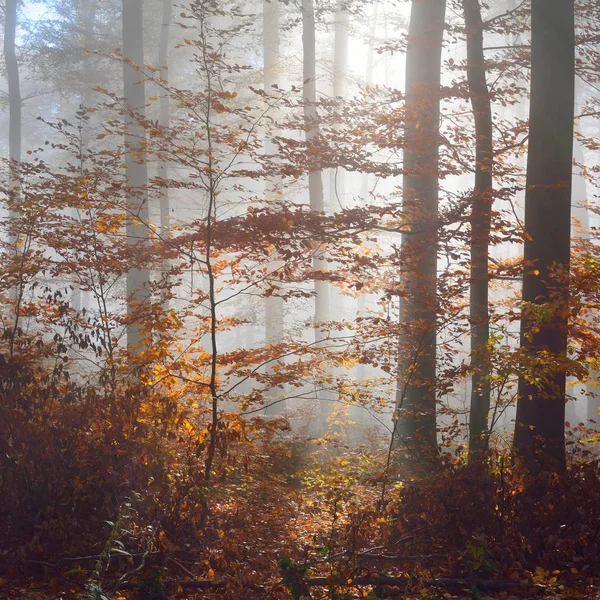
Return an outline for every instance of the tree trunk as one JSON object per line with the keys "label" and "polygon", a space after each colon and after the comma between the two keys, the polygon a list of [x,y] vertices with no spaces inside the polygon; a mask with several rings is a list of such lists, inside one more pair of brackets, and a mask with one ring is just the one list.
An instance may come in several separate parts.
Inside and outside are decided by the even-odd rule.
{"label": "tree trunk", "polygon": [[[143,82],[144,75],[135,68],[144,65],[143,42],[143,0],[123,0],[122,27],[124,97],[126,109],[125,117],[126,177],[127,190],[126,207],[128,219],[126,229],[128,243],[132,246],[137,246],[142,252],[148,241],[149,213],[147,198],[147,166],[145,154],[145,130],[140,121],[145,118],[145,86]],[[137,353],[147,345],[148,332],[144,332],[141,320],[143,305],[149,298],[149,269],[143,265],[130,268],[127,274],[128,325],[127,330],[127,346],[130,353]],[[132,257],[136,257],[137,251],[132,249]]]}
{"label": "tree trunk", "polygon": [[[98,6],[98,2],[84,2],[76,3],[76,22],[80,35],[78,47],[80,52],[84,52],[94,50],[94,33]],[[89,115],[85,107],[90,105],[90,86],[86,86],[80,93],[79,122],[80,147],[79,151],[80,173],[82,177],[86,171],[86,160],[89,144],[90,136]],[[72,284],[73,288],[71,302],[73,309],[78,312],[87,307],[88,292],[80,288],[77,277],[74,277]],[[80,207],[73,207],[71,215],[74,220],[78,221],[80,217]],[[88,75],[87,68],[82,74]]]}
{"label": "tree trunk", "polygon": [[[334,42],[333,81],[333,96],[334,100],[343,99],[346,92],[346,81],[348,68],[347,64],[348,60],[349,22],[350,18],[349,14],[345,8],[345,4],[344,0],[337,0],[336,9],[334,20],[335,26]],[[344,206],[345,190],[345,172],[342,167],[329,169],[329,210],[334,211],[335,207]]]}
{"label": "tree trunk", "polygon": [[[313,141],[319,137],[319,128],[316,104],[316,67],[315,20],[313,0],[302,0],[302,19],[303,67],[303,78],[304,116],[309,159],[308,173],[309,181],[309,201],[311,210],[317,212],[324,212],[324,203],[322,174],[315,151],[311,148]],[[323,340],[325,336],[318,324],[327,320],[329,311],[329,287],[326,281],[315,280],[315,292],[314,333],[316,342]],[[329,413],[329,403],[324,399],[319,397],[321,422],[318,427],[322,429],[325,425],[325,420]],[[320,270],[326,270],[326,262],[317,257],[313,260],[313,268]]]}
{"label": "tree trunk", "polygon": [[[168,182],[168,164],[165,158],[161,157],[158,163],[158,176],[161,183],[159,191],[160,239],[167,241],[170,237],[170,202]],[[166,83],[169,79],[169,41],[172,16],[172,0],[163,0],[163,8],[159,42],[158,65],[160,69],[160,78]],[[159,117],[158,119],[161,130],[167,131],[170,124],[170,96],[168,90],[162,89],[160,95]],[[163,260],[163,270],[167,275],[169,268],[169,260]],[[163,303],[163,308],[168,309],[169,302],[166,298]]]}
{"label": "tree trunk", "polygon": [[515,452],[531,471],[565,467],[565,437],[564,433],[568,300],[568,274],[570,263],[570,219],[574,102],[574,0],[532,0],[532,36],[530,124],[525,211],[525,268],[523,278],[523,310],[521,324],[521,347],[524,353],[522,369],[527,373],[519,378],[518,399],[514,443]]}
{"label": "tree trunk", "polygon": [[[572,190],[572,204],[574,216],[578,218],[581,229],[580,239],[589,242],[590,238],[590,213],[587,205],[590,197],[588,191],[587,180],[581,170],[573,177]],[[599,373],[591,368],[584,386],[586,397],[585,405],[586,407],[584,421],[589,426],[599,430],[600,417],[598,411],[600,407],[600,389],[598,385]],[[574,157],[576,162],[584,167],[585,161],[582,144],[574,137]],[[571,400],[566,406],[566,421],[570,421],[572,425],[577,424],[574,404]],[[595,320],[597,310],[593,311],[585,317],[591,322]],[[580,113],[581,109],[578,105],[575,112]]]}
{"label": "tree trunk", "polygon": [[[371,86],[373,81],[374,51],[376,28],[377,23],[379,2],[375,2],[373,5],[369,35],[365,73],[365,86]],[[368,173],[363,173],[361,179],[361,190],[360,197],[362,201],[367,202],[369,201],[369,188],[370,178]]]}
{"label": "tree trunk", "polygon": [[[22,131],[22,101],[20,87],[20,77],[15,44],[17,20],[17,0],[6,0],[5,12],[4,41],[3,45],[8,85],[9,119],[9,199],[10,203],[9,214],[14,223],[18,218],[18,212],[15,207],[19,194],[19,177],[21,157]],[[9,296],[14,308],[14,314],[13,333],[10,342],[12,352],[19,320],[18,315],[18,306],[23,293],[22,285],[9,289]],[[14,246],[14,253],[18,253],[17,235],[11,235],[10,243]]]}
{"label": "tree trunk", "polygon": [[[280,48],[279,25],[279,0],[263,0],[263,56],[264,78],[264,90],[267,95],[271,95],[280,84]],[[281,341],[283,336],[284,316],[284,303],[282,297],[274,295],[265,299],[265,338],[267,343],[276,343]],[[285,401],[280,401],[273,405],[272,403],[279,399],[273,394],[267,394],[266,401],[265,415],[279,415],[285,413]],[[270,204],[277,196],[277,186],[280,178],[276,177],[274,181],[266,181],[266,201]],[[267,132],[265,143],[265,151],[268,156],[274,157],[278,149],[271,139],[271,133]],[[276,269],[282,265],[279,261],[274,261],[270,268]],[[277,119],[277,111],[275,107],[271,109],[273,120]],[[267,369],[267,373],[273,373],[270,365]]]}
{"label": "tree trunk", "polygon": [[401,445],[409,449],[414,458],[420,455],[435,455],[437,450],[435,377],[436,373],[437,254],[440,92],[441,53],[445,14],[445,0],[412,0],[406,60],[406,113],[404,159],[403,198],[406,220],[412,224],[411,233],[403,235],[402,244],[403,268],[405,272],[405,296],[401,304],[401,321],[408,327],[399,361],[400,374],[396,400],[398,412],[395,431],[402,437]]}
{"label": "tree trunk", "polygon": [[18,178],[18,167],[21,160],[22,121],[21,114],[21,97],[19,71],[15,44],[17,20],[17,0],[7,0],[5,9],[4,46],[4,53],[8,85],[9,112],[10,116],[9,125],[9,158],[11,162],[11,172],[15,186]]}
{"label": "tree trunk", "polygon": [[[571,204],[572,208],[571,231],[571,253],[584,250],[590,239],[589,221],[588,210],[586,205],[588,196],[587,191],[586,179],[580,167],[576,165],[572,178],[572,185]],[[589,401],[594,399],[596,395],[592,381],[589,379],[584,383],[573,381],[572,399],[569,399],[565,406],[565,422],[569,423],[572,427],[577,426],[579,422],[585,423],[586,417],[582,415],[580,419],[577,413],[577,407],[585,406],[584,412],[586,416],[589,405]],[[576,164],[584,166],[584,158],[582,145],[575,134],[573,153]],[[579,94],[578,87],[576,82],[576,103],[575,110],[576,114],[581,114],[581,108],[578,101]],[[593,369],[589,369],[589,378],[597,379],[597,374]],[[586,315],[586,320],[593,322],[594,314],[590,313]],[[578,130],[577,121],[574,128]]]}
{"label": "tree trunk", "polygon": [[471,250],[470,309],[472,386],[471,396],[469,444],[471,452],[475,453],[486,448],[488,439],[488,418],[490,406],[490,368],[488,347],[489,329],[488,264],[493,178],[493,129],[490,97],[486,79],[486,69],[483,46],[483,25],[479,0],[463,0],[467,43],[467,76],[475,125],[476,147],[476,166],[471,217]]}

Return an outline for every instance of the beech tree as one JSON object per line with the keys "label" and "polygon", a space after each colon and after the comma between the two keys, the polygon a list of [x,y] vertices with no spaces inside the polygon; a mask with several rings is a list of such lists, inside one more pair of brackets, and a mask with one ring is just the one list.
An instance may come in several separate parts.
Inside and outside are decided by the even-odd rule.
{"label": "beech tree", "polygon": [[567,365],[567,326],[569,314],[569,287],[571,191],[574,115],[574,4],[572,0],[531,0],[531,84],[529,138],[525,209],[525,244],[522,299],[521,346],[524,362],[520,378],[514,441],[514,450],[532,470],[565,466],[565,388]]}
{"label": "beech tree", "polygon": [[401,301],[401,321],[406,329],[405,340],[406,346],[400,359],[400,375],[397,393],[397,420],[395,429],[411,452],[431,455],[437,451],[436,427],[436,395],[435,386],[436,368],[437,272],[438,236],[439,156],[440,83],[442,45],[446,4],[444,0],[412,0],[406,58],[404,154],[403,163],[403,208],[411,230],[402,237],[402,266],[404,285],[404,296]]}
{"label": "beech tree", "polygon": [[[343,99],[346,93],[346,84],[348,65],[348,49],[350,16],[345,5],[344,0],[337,0],[334,16],[334,46],[333,69],[333,99]],[[345,196],[345,174],[342,168],[330,170],[329,177],[329,209],[333,211],[337,209]]]}
{"label": "beech tree", "polygon": [[483,25],[479,0],[463,0],[467,45],[467,78],[475,125],[476,150],[475,181],[470,219],[471,225],[471,245],[470,307],[472,388],[471,393],[469,441],[471,451],[481,450],[487,446],[488,415],[490,407],[490,368],[488,352],[489,325],[488,268],[493,178],[493,126],[490,97],[487,83],[483,41]]}
{"label": "beech tree", "polygon": [[[596,382],[600,363],[600,247],[594,214],[589,215],[589,239],[575,237],[568,260],[569,203],[593,196],[600,171],[590,158],[599,145],[593,126],[581,127],[586,156],[574,154],[590,186],[569,196],[574,13],[564,0],[535,0],[531,138],[525,120],[504,109],[523,98],[529,49],[493,45],[509,31],[529,35],[529,3],[505,1],[453,0],[447,14],[440,0],[414,0],[408,43],[406,90],[392,89],[372,63],[375,50],[405,49],[402,11],[385,3],[399,40],[380,39],[375,24],[363,49],[369,85],[352,82],[353,94],[316,95],[317,73],[326,73],[327,63],[316,65],[315,20],[336,4],[339,38],[336,69],[342,70],[348,16],[363,9],[337,0],[326,5],[303,0],[301,14],[284,0],[210,0],[172,5],[170,0],[47,0],[61,8],[64,46],[48,44],[54,65],[88,47],[88,35],[67,33],[82,27],[104,41],[107,22],[123,24],[123,52],[93,45],[90,58],[124,71],[98,70],[103,86],[84,94],[86,67],[71,69],[34,131],[46,131],[38,147],[25,146],[21,163],[5,161],[0,199],[18,218],[0,220],[0,516],[0,594],[41,598],[204,596],[243,598],[430,596],[435,590],[529,596],[539,587],[558,597],[597,597],[600,477],[594,433],[581,426],[564,476],[547,475],[528,485],[504,444],[513,430],[491,433],[500,411],[513,409],[518,375],[521,379],[515,452],[531,470],[564,467],[564,439],[560,438],[565,375]],[[600,1],[578,21],[578,70],[598,85],[600,60],[588,48],[598,37]],[[367,174],[373,183],[359,202],[349,184],[340,207],[325,211],[322,175],[344,167],[348,184]],[[154,65],[143,62],[141,15],[152,5],[156,11]],[[314,395],[324,416],[333,403],[360,411],[331,411],[329,434],[315,444]],[[530,139],[526,232],[513,199],[523,191],[525,143]],[[25,300],[16,314],[28,325],[10,333],[13,282],[21,282]],[[353,35],[347,56],[355,79],[360,51]],[[73,306],[73,282],[96,301]],[[356,316],[344,308],[359,294],[370,299]],[[299,82],[301,42],[304,50],[303,85],[287,85],[282,69]],[[488,262],[489,248],[512,243],[510,260],[498,248]],[[581,112],[598,113],[598,100],[590,98]],[[24,233],[25,244],[10,244],[12,230]],[[386,574],[369,573],[372,564],[391,565]],[[526,238],[526,262],[516,253]],[[522,270],[526,287],[519,304]]]}
{"label": "beech tree", "polygon": [[146,337],[140,316],[149,297],[150,270],[144,263],[143,247],[147,244],[149,233],[148,179],[145,143],[145,128],[143,124],[146,103],[144,77],[140,69],[144,64],[143,39],[143,0],[122,0],[123,81],[124,97],[126,107],[125,120],[125,150],[127,197],[127,237],[134,253],[138,258],[135,265],[127,271],[127,310],[129,322],[127,329],[127,344],[130,351],[134,353],[142,349]]}
{"label": "beech tree", "polygon": [[[263,0],[263,82],[265,94],[269,100],[281,92],[279,91],[281,70],[279,18],[280,6],[279,0]],[[283,334],[284,318],[284,302],[281,296],[275,294],[265,299],[265,338],[268,343],[280,342]],[[265,182],[265,199],[268,204],[278,199],[277,187],[280,182],[280,178],[274,176]],[[272,133],[268,131],[265,138],[265,152],[273,161],[277,151],[276,146],[271,139]],[[284,402],[268,402],[265,410],[266,414],[281,414],[284,410]],[[270,110],[270,122],[276,124],[278,112],[275,105]],[[274,261],[271,268],[275,269],[281,266],[280,261]],[[272,370],[272,365],[268,365],[268,370]],[[271,102],[276,105],[276,100]]]}
{"label": "beech tree", "polygon": [[[14,208],[17,199],[19,183],[19,168],[21,160],[22,126],[22,104],[20,84],[19,68],[16,51],[17,0],[7,0],[5,8],[4,35],[3,49],[8,83],[9,123],[8,141],[9,149],[9,210],[10,216],[14,221],[18,216]],[[14,304],[13,329],[11,336],[11,354],[14,344],[14,338],[18,325],[18,314],[23,292],[21,282],[16,282],[10,290],[11,300]],[[18,254],[17,237],[13,231],[10,242],[14,246],[13,251]]]}
{"label": "beech tree", "polygon": [[[316,142],[319,138],[319,126],[317,108],[316,77],[315,9],[313,0],[302,0],[302,37],[303,59],[303,90],[304,116],[307,146],[309,201],[311,210],[318,213],[324,212],[325,207],[322,175]],[[320,342],[325,338],[320,324],[328,319],[329,311],[329,285],[321,278],[316,276],[314,284],[315,296],[314,319],[314,328],[315,342]],[[317,398],[322,401],[319,411],[320,421],[318,428],[322,428],[329,411],[328,402],[317,393]],[[313,266],[316,273],[326,269],[326,263],[320,256],[319,248],[315,248]]]}
{"label": "beech tree", "polygon": [[[160,79],[168,86],[169,72],[169,42],[172,14],[172,0],[162,0],[162,17],[160,31],[158,59],[158,66],[160,70]],[[158,177],[162,183],[159,192],[160,237],[166,241],[170,235],[170,201],[168,185],[168,161],[162,156],[158,164]],[[158,122],[163,130],[168,129],[170,122],[170,97],[168,89],[160,91],[160,101]],[[165,266],[168,270],[168,261]],[[167,301],[165,306],[169,306]]]}
{"label": "beech tree", "polygon": [[4,42],[3,46],[8,84],[8,95],[10,119],[9,124],[9,156],[11,163],[11,168],[16,183],[16,176],[18,172],[18,165],[21,160],[21,99],[19,69],[16,50],[17,6],[17,0],[7,0],[5,8],[4,35]]}

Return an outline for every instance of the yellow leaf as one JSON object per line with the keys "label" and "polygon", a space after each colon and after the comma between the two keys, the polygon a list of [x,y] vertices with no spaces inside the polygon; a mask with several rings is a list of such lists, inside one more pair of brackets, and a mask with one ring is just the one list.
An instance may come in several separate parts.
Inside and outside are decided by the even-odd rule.
{"label": "yellow leaf", "polygon": [[158,98],[155,96],[149,96],[148,99],[150,101],[156,101]]}

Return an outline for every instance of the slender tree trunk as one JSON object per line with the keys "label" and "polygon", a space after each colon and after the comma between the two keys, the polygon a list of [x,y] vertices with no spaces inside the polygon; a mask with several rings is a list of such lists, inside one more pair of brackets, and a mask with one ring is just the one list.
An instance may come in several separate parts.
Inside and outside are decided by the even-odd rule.
{"label": "slender tree trunk", "polygon": [[[158,176],[161,182],[159,192],[160,238],[167,241],[170,237],[170,201],[168,183],[168,166],[167,161],[163,156],[158,163]],[[163,8],[159,42],[158,65],[160,69],[160,77],[164,82],[168,82],[169,76],[169,41],[172,16],[172,0],[163,0]],[[168,91],[163,89],[160,94],[159,119],[159,124],[162,130],[166,131],[170,124],[170,96]],[[163,271],[168,272],[170,263],[166,259],[163,263]],[[162,306],[167,310],[170,302],[166,298]]]}
{"label": "slender tree trunk", "polygon": [[[372,85],[373,77],[374,55],[374,48],[376,31],[376,27],[378,15],[379,2],[374,2],[371,18],[371,23],[369,31],[369,37],[366,63],[365,70],[365,84],[368,86]],[[370,178],[368,173],[363,173],[361,180],[361,190],[360,197],[363,201],[368,202],[369,190],[369,184]]]}
{"label": "slender tree trunk", "polygon": [[[280,49],[279,26],[279,0],[263,0],[263,50],[264,72],[264,89],[266,94],[270,96],[275,90],[275,86],[280,86]],[[276,296],[270,296],[265,299],[265,337],[267,343],[281,342],[283,336],[284,316],[284,305],[283,298]],[[277,399],[274,395],[269,394],[266,399],[265,415],[279,415],[285,413],[285,401],[270,405]],[[278,177],[273,181],[266,181],[266,203],[273,201],[277,196]],[[265,143],[265,151],[268,156],[276,156],[277,148],[271,139],[271,133],[267,132]],[[278,112],[276,108],[271,109],[273,120],[277,119]],[[281,266],[280,261],[274,261],[270,268],[275,269]],[[272,374],[272,368],[268,367],[267,372]]]}
{"label": "slender tree trunk", "polygon": [[369,31],[369,39],[365,72],[365,81],[366,85],[372,85],[373,79],[374,51],[376,30],[377,30],[377,23],[379,6],[379,2],[377,0],[373,5],[370,28]]}
{"label": "slender tree trunk", "polygon": [[470,298],[471,354],[472,384],[470,416],[470,449],[472,453],[485,449],[487,445],[490,402],[490,367],[488,347],[489,330],[488,264],[493,178],[493,129],[491,103],[486,78],[486,69],[483,46],[483,25],[479,0],[463,0],[467,43],[467,76],[475,125],[476,147],[476,166],[471,217],[471,265]]}
{"label": "slender tree trunk", "polygon": [[17,0],[6,0],[5,15],[4,42],[3,46],[8,85],[9,112],[10,116],[9,125],[9,158],[11,162],[11,173],[14,177],[13,181],[15,185],[18,178],[18,169],[21,158],[21,152],[22,128],[20,79],[15,44],[17,20]]}
{"label": "slender tree trunk", "polygon": [[[93,50],[94,33],[98,6],[98,2],[88,2],[84,1],[77,3],[76,9],[78,18],[77,23],[81,30],[80,48],[83,52]],[[80,146],[79,151],[80,173],[82,177],[86,171],[86,159],[90,136],[90,128],[88,122],[89,116],[85,107],[89,105],[90,87],[86,86],[80,94],[79,123]],[[76,276],[72,282],[73,289],[71,303],[77,313],[86,306],[89,293],[80,289]],[[72,207],[71,217],[77,221],[80,217],[79,207]]]}
{"label": "slender tree trunk", "polygon": [[[15,223],[18,218],[18,212],[15,207],[19,194],[19,177],[21,157],[22,131],[22,101],[20,87],[20,77],[15,44],[17,21],[17,0],[6,0],[5,12],[4,43],[3,47],[8,85],[9,116],[9,158],[10,162],[9,181],[9,216]],[[19,321],[18,316],[18,306],[23,293],[22,285],[18,285],[9,291],[11,302],[14,306],[14,313],[13,334],[10,342],[12,350]],[[15,252],[18,253],[17,235],[12,235],[11,244],[14,244]]]}
{"label": "slender tree trunk", "polygon": [[[145,154],[145,130],[140,121],[145,118],[145,86],[143,82],[144,76],[135,67],[144,65],[143,42],[143,0],[123,0],[122,33],[123,54],[124,58],[123,69],[124,95],[126,108],[125,123],[126,170],[127,190],[126,207],[128,215],[126,233],[129,244],[138,247],[142,252],[148,241],[149,214],[147,192],[147,166]],[[148,332],[144,332],[141,322],[142,307],[149,297],[149,268],[143,266],[130,268],[127,274],[128,323],[127,334],[127,347],[130,352],[135,353],[147,345]],[[137,252],[133,251],[132,256],[136,256]]]}
{"label": "slender tree trunk", "polygon": [[403,235],[402,244],[403,268],[405,272],[405,296],[401,304],[401,319],[408,329],[404,340],[402,354],[399,358],[400,375],[396,401],[398,411],[395,432],[402,437],[402,446],[408,448],[415,458],[421,455],[435,455],[437,449],[436,426],[436,342],[437,286],[439,143],[441,53],[445,14],[445,0],[412,0],[406,61],[406,110],[403,189],[404,209],[407,221],[412,224],[411,233]]}
{"label": "slender tree trunk", "polygon": [[565,467],[565,439],[564,432],[567,335],[570,252],[570,213],[573,143],[574,89],[574,0],[532,0],[532,36],[530,124],[525,213],[525,256],[526,266],[523,277],[523,311],[521,323],[521,346],[524,353],[523,368],[528,374],[519,378],[518,399],[514,443],[515,452],[530,470]]}
{"label": "slender tree trunk", "polygon": [[[574,251],[581,251],[583,246],[589,242],[589,219],[586,205],[587,195],[586,179],[580,168],[576,166],[573,172],[571,202],[572,209],[571,230],[571,252],[573,256],[574,246],[578,246]],[[595,396],[587,396],[588,403],[585,398],[577,397],[594,390],[589,381],[583,384],[573,380],[574,388],[572,394],[574,398],[568,400],[565,406],[565,422],[575,427],[580,421],[585,422],[585,417],[580,419],[577,414],[577,406],[584,406],[587,411],[589,400]],[[583,149],[575,134],[573,152],[575,162],[579,165],[584,165]],[[578,114],[582,111],[578,101],[578,87],[576,83],[576,98],[575,113]],[[589,376],[596,378],[598,374],[590,369]],[[595,318],[593,314],[585,315],[591,321]],[[575,130],[579,129],[576,121]]]}
{"label": "slender tree trunk", "polygon": [[[344,0],[337,0],[336,9],[334,20],[335,26],[334,42],[333,81],[333,95],[334,99],[343,99],[346,93],[346,82],[348,67],[348,56],[349,26],[350,16],[346,9]],[[329,169],[329,210],[334,211],[337,206],[343,205],[343,201],[345,196],[345,171],[341,168]]]}
{"label": "slender tree trunk", "polygon": [[[587,179],[584,174],[585,164],[585,157],[582,143],[578,139],[577,135],[574,135],[574,158],[576,163],[581,166],[573,177],[571,203],[573,210],[573,216],[578,219],[581,230],[579,235],[572,235],[587,243],[590,239],[590,212],[589,207],[590,195],[588,190]],[[582,387],[585,392],[585,415],[582,421],[595,429],[599,429],[600,416],[598,412],[600,405],[600,389],[598,385],[598,372],[590,368],[587,381]],[[575,85],[575,114],[581,114],[584,103],[584,93],[581,80],[576,78]],[[571,401],[566,404],[566,420],[572,424],[576,424],[575,402]],[[586,320],[592,322],[597,316],[597,311],[593,310],[586,316]],[[580,121],[575,121],[575,131],[580,133]]]}
{"label": "slender tree trunk", "polygon": [[[589,201],[587,180],[581,171],[573,176],[572,191],[572,201],[573,213],[578,219],[582,231],[579,235],[579,239],[589,242],[590,238],[590,218],[589,209],[586,205]],[[584,386],[586,397],[586,409],[584,422],[599,430],[600,416],[597,411],[600,407],[600,389],[598,385],[598,372],[590,368],[587,381]],[[574,157],[577,163],[584,166],[585,162],[582,144],[574,137]],[[574,402],[570,401],[566,406],[566,420],[574,424],[576,416]],[[597,310],[593,311],[585,317],[591,322],[596,318]],[[580,106],[576,106],[576,112],[581,113]]]}
{"label": "slender tree trunk", "polygon": [[[309,165],[309,201],[311,210],[318,212],[324,212],[324,201],[322,175],[315,152],[311,150],[312,142],[319,137],[319,128],[316,104],[316,66],[315,21],[313,0],[302,0],[303,77],[304,116],[309,155],[309,160],[314,162]],[[319,323],[327,320],[329,311],[329,287],[326,281],[315,280],[315,296],[314,329],[315,341],[319,342],[324,339]],[[320,398],[321,405],[320,410],[321,423],[320,428],[324,427],[330,408],[326,399]],[[316,257],[313,263],[314,269],[326,270],[326,262]]]}

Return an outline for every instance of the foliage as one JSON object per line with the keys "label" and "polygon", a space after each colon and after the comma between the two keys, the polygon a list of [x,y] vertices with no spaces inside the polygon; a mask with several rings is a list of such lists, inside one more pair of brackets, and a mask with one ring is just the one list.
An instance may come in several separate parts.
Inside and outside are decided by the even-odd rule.
{"label": "foliage", "polygon": [[394,518],[392,540],[409,536],[410,553],[422,557],[423,563],[431,568],[445,568],[454,576],[489,576],[523,577],[524,573],[536,574],[541,569],[560,576],[555,579],[567,585],[584,573],[591,578],[596,577],[600,568],[595,548],[599,512],[594,502],[600,481],[595,460],[576,461],[563,476],[553,473],[544,473],[532,479],[522,469],[514,466],[509,456],[493,453],[485,461],[465,465],[462,461],[448,460],[433,479],[405,485],[387,508]]}
{"label": "foliage", "polygon": [[[489,384],[493,395],[489,447],[471,462],[463,451],[468,421],[462,405],[474,372],[461,343],[470,333],[468,306],[471,191],[445,191],[436,225],[440,248],[437,375],[439,455],[429,462],[408,466],[413,449],[396,432],[395,395],[409,384],[417,359],[404,340],[424,335],[427,323],[399,320],[411,255],[401,248],[400,237],[414,234],[420,217],[407,218],[392,179],[403,174],[404,93],[386,86],[361,86],[351,99],[319,99],[319,136],[307,142],[300,83],[265,91],[249,57],[256,16],[235,3],[193,2],[179,10],[177,47],[190,60],[183,71],[186,86],[164,79],[164,68],[133,64],[118,52],[91,49],[95,65],[131,65],[150,88],[146,117],[141,117],[106,83],[67,117],[40,119],[41,145],[31,149],[17,171],[6,163],[1,190],[8,217],[2,221],[0,265],[0,531],[0,595],[40,598],[150,599],[172,597],[272,598],[435,598],[503,593],[585,596],[600,576],[597,433],[583,424],[573,427],[569,469],[531,476],[510,456],[508,429],[518,376],[543,383],[561,368],[592,390],[598,378],[600,248],[594,230],[574,241],[571,273],[555,271],[552,278],[570,284],[569,357],[525,353],[519,348],[517,326],[524,311],[530,316],[530,334],[566,309],[559,299],[532,306],[517,301],[518,280],[529,266],[519,257],[490,259]],[[490,96],[497,116],[491,246],[513,247],[528,238],[517,217],[527,122],[502,110],[520,105],[526,86],[524,47],[495,50],[486,67],[497,80]],[[445,182],[471,173],[473,139],[463,61],[452,59],[445,66],[449,79],[442,88],[441,175]],[[389,184],[384,193],[373,190],[326,213],[314,212],[301,198],[306,173],[326,169],[366,175]],[[310,310],[318,281],[354,308],[316,323]],[[276,338],[244,341],[263,320],[264,305],[280,300],[289,319]],[[486,24],[489,36],[527,35],[527,6],[520,5]],[[149,186],[133,190],[122,171],[126,154],[150,164]],[[151,270],[148,299],[134,303],[124,284],[128,271]],[[167,192],[176,210],[168,236],[156,226],[156,207]],[[147,138],[126,149],[122,142],[125,116],[135,119]],[[588,46],[577,63],[581,75],[596,84],[598,58]],[[40,65],[51,67],[62,52],[75,51],[63,41],[51,46]],[[157,118],[154,103],[168,95],[173,107],[168,126]],[[131,212],[128,195],[150,203],[150,222]],[[127,225],[145,228],[149,239],[137,243],[126,237]],[[143,331],[141,344],[128,348],[125,334],[134,325]],[[580,24],[589,45],[598,33],[580,12]],[[315,414],[315,398],[332,406],[325,423]],[[446,31],[451,41],[463,35],[463,24],[450,20]],[[293,32],[299,18],[285,2],[286,31]],[[357,426],[357,414],[370,414],[371,426]],[[350,304],[369,295],[368,309]],[[591,135],[582,141],[595,151],[598,144]],[[168,178],[153,166],[169,164]],[[584,173],[595,182],[597,168]],[[332,8],[323,3],[319,18]]]}

